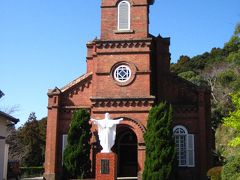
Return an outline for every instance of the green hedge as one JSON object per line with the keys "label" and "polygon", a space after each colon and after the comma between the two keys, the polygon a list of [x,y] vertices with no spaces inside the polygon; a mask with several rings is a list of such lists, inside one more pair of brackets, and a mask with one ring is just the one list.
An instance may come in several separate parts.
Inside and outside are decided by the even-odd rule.
{"label": "green hedge", "polygon": [[44,168],[42,167],[20,167],[21,175],[22,178],[27,177],[35,177],[42,176],[44,172]]}

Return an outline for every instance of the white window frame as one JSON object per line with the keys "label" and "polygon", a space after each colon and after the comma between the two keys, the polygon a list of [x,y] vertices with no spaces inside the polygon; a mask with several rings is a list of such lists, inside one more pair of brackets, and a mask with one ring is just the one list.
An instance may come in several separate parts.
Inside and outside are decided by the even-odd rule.
{"label": "white window frame", "polygon": [[[195,148],[194,150],[195,145],[194,142],[195,144],[194,135],[192,134],[188,134],[187,137],[187,155],[188,167],[195,167]],[[190,163],[190,158],[189,158],[190,156],[190,152],[192,155],[192,163]],[[190,143],[192,146],[190,149]],[[190,141],[191,139],[191,142]]]}
{"label": "white window frame", "polygon": [[[130,30],[131,18],[130,20],[131,14],[131,6],[129,2],[127,1],[121,1],[118,5],[118,30],[121,31],[125,31]],[[121,29],[120,26],[120,7],[122,3],[127,3],[128,7],[128,28],[124,29]]]}
{"label": "white window frame", "polygon": [[[186,148],[185,146],[186,152],[186,164],[181,164],[181,162],[178,162],[178,166],[181,167],[195,167],[195,148],[194,150],[195,144],[194,135],[192,134],[188,134],[188,132],[186,128],[184,126],[178,125],[173,128],[173,132],[175,137],[178,136],[185,136],[185,142]],[[184,131],[184,133],[180,134],[176,134],[175,131],[178,129],[180,129]],[[192,159],[190,159],[190,158],[190,153],[192,157]],[[180,153],[179,151],[178,153]],[[176,144],[176,141],[175,142]]]}
{"label": "white window frame", "polygon": [[[119,82],[122,83],[126,82],[131,78],[132,74],[130,67],[126,65],[120,65],[114,70],[113,75],[114,73],[114,79]],[[128,72],[128,76],[124,79],[120,79],[119,74],[118,72],[120,68],[125,68]]]}
{"label": "white window frame", "polygon": [[64,150],[65,150],[68,143],[67,142],[68,135],[67,134],[63,134],[62,137],[62,166],[63,164]]}

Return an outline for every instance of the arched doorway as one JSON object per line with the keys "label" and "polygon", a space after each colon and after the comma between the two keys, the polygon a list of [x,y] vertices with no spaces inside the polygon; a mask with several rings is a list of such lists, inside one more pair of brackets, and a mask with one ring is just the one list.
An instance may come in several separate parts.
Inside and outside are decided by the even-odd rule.
{"label": "arched doorway", "polygon": [[120,127],[117,131],[116,143],[115,150],[118,156],[118,177],[137,177],[138,169],[138,161],[137,144],[137,138],[134,132],[134,131],[127,127]]}

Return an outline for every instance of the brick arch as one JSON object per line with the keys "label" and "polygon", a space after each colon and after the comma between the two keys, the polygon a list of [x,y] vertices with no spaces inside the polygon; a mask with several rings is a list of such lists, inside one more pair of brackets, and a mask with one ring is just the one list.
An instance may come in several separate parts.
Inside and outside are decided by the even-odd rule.
{"label": "brick arch", "polygon": [[138,142],[139,143],[141,144],[145,142],[144,141],[143,135],[146,130],[145,126],[139,121],[137,120],[126,117],[120,117],[124,119],[118,126],[120,129],[120,127],[124,127],[124,126],[129,128],[136,134]]}

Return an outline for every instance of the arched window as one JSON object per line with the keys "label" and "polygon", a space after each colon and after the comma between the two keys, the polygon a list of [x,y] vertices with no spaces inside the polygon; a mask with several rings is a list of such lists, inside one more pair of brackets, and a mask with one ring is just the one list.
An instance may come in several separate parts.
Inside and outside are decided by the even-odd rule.
{"label": "arched window", "polygon": [[130,30],[130,3],[127,1],[121,1],[118,5],[118,30]]}
{"label": "arched window", "polygon": [[192,134],[188,134],[188,133],[187,129],[183,126],[176,126],[175,128],[174,126],[173,132],[174,134],[176,147],[178,164],[179,166],[183,166],[194,167],[195,163],[194,154],[194,135]]}

